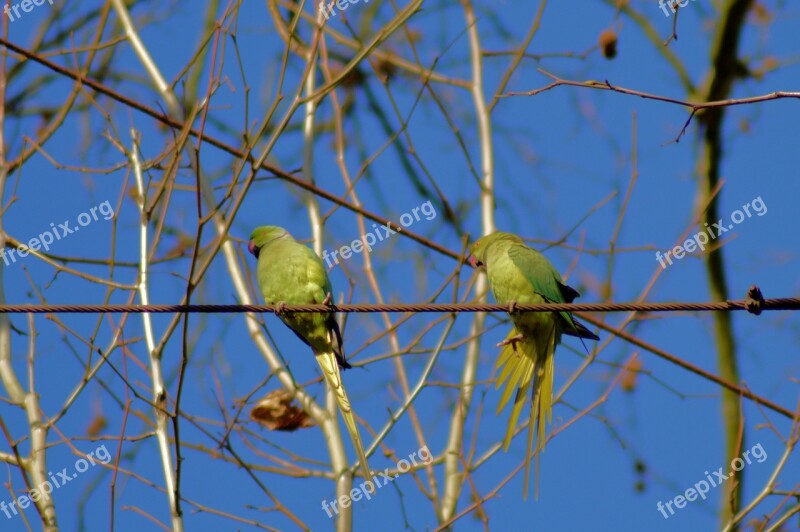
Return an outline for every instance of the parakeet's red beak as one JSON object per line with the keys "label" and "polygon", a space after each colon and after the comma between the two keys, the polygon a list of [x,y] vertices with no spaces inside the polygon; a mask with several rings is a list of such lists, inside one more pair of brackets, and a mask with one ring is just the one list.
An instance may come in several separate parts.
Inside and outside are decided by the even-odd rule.
{"label": "parakeet's red beak", "polygon": [[248,251],[252,254],[257,258],[258,258],[260,249],[256,247],[255,243],[252,239],[248,244]]}
{"label": "parakeet's red beak", "polygon": [[474,255],[471,255],[468,261],[470,265],[474,268],[478,268],[484,265],[483,264],[483,263],[478,260]]}

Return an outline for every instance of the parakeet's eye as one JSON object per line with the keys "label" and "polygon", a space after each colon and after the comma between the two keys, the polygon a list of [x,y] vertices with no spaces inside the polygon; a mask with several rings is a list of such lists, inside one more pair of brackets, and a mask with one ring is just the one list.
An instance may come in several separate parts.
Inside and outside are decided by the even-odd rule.
{"label": "parakeet's eye", "polygon": [[260,248],[256,246],[254,241],[251,240],[248,244],[248,251],[252,254],[257,258],[259,257]]}

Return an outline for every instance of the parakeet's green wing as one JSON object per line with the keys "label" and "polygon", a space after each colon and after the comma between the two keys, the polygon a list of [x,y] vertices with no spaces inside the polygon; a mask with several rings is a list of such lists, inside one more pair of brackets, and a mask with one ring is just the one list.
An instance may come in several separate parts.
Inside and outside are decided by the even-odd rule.
{"label": "parakeet's green wing", "polygon": [[[274,259],[260,263],[257,277],[267,304],[275,304],[281,302],[292,304],[322,303],[332,290],[331,284],[323,263],[313,250],[292,240],[272,242],[268,249]],[[297,313],[281,316],[282,320],[302,341],[317,351],[333,349],[339,363],[344,368],[351,368],[345,359],[342,347],[341,333],[337,322],[332,313]],[[333,335],[327,335],[328,331],[333,331]]]}
{"label": "parakeet's green wing", "polygon": [[[576,290],[564,284],[559,273],[546,257],[534,250],[523,245],[512,245],[507,252],[513,262],[526,277],[534,291],[549,302],[556,303],[571,303],[579,294]],[[559,312],[561,329],[562,333],[595,340],[600,339],[581,324],[567,311]]]}

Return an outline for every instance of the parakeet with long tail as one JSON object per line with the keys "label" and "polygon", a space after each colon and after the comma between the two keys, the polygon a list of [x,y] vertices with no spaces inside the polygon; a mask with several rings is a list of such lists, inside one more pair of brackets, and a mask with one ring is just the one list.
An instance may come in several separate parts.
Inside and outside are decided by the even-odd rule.
{"label": "parakeet with long tail", "polygon": [[[537,432],[537,479],[539,457],[544,446],[546,424],[552,420],[552,413],[555,347],[560,343],[562,334],[595,340],[600,338],[580,323],[568,312],[529,312],[510,314],[514,325],[505,340],[497,345],[502,347],[496,366],[500,371],[496,384],[497,388],[505,384],[498,408],[498,414],[505,406],[516,389],[516,394],[504,441],[504,451],[507,451],[530,387],[532,400],[529,424],[523,497],[527,497],[531,455],[533,451],[534,425]],[[501,304],[571,303],[580,293],[564,284],[559,273],[542,254],[526,245],[520,237],[506,232],[496,232],[479,239],[472,244],[470,262],[474,268],[485,267],[490,285],[496,301]]]}
{"label": "parakeet with long tail", "polygon": [[[257,280],[265,302],[270,305],[291,304],[318,304],[328,302],[332,291],[331,284],[322,261],[312,249],[298,242],[283,228],[275,226],[263,226],[255,229],[251,234],[248,249],[258,260]],[[332,312],[294,312],[290,313],[278,313],[280,319],[305,343],[311,347],[327,383],[332,389],[357,453],[366,480],[371,481],[372,477],[347,394],[344,387],[340,371],[351,367],[345,359],[339,326]]]}

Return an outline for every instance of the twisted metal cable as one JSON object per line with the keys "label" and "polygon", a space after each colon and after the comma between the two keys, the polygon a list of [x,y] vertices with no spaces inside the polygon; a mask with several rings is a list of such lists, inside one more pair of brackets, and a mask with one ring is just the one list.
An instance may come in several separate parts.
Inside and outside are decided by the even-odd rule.
{"label": "twisted metal cable", "polygon": [[261,305],[225,304],[220,305],[204,304],[121,305],[19,304],[0,305],[0,313],[221,313],[266,312],[276,313],[313,312],[415,312],[546,312],[559,311],[582,312],[624,312],[628,311],[657,312],[747,311],[756,315],[765,310],[800,310],[800,298],[782,298],[764,299],[757,287],[751,287],[747,299],[718,302],[610,303],[559,303],[531,304],[511,303],[506,305],[481,303],[407,303],[373,304],[295,304]]}

